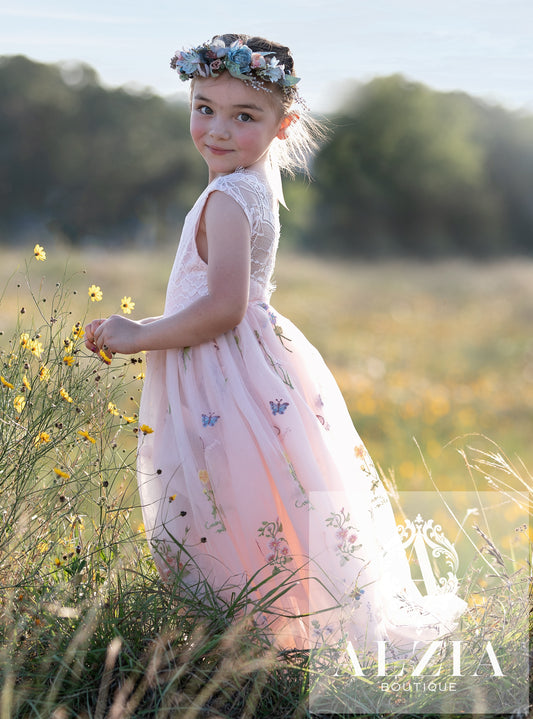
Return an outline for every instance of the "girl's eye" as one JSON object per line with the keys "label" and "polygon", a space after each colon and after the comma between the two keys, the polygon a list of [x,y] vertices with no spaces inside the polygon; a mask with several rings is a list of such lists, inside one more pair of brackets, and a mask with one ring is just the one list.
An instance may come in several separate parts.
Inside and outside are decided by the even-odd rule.
{"label": "girl's eye", "polygon": [[200,105],[197,109],[200,114],[209,115],[213,113],[212,109],[208,106],[204,105]]}
{"label": "girl's eye", "polygon": [[244,113],[239,113],[238,117],[237,115],[239,121],[242,122],[248,122],[253,121],[253,118],[248,113],[242,112]]}

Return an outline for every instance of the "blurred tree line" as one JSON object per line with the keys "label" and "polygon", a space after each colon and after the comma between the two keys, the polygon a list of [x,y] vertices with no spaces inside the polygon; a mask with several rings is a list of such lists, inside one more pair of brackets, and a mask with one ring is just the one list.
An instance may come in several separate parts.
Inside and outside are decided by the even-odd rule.
{"label": "blurred tree line", "polygon": [[[295,246],[340,255],[386,256],[391,255],[436,256],[450,254],[486,256],[533,253],[533,118],[484,103],[463,93],[441,93],[398,76],[379,78],[355,90],[329,122],[330,133],[313,161],[313,184],[302,178],[287,184],[286,193],[291,212],[283,212],[284,239]],[[14,243],[22,235],[43,238],[43,231],[75,243],[88,240],[153,243],[174,240],[178,225],[207,181],[207,170],[189,138],[187,103],[170,102],[152,94],[101,88],[96,74],[88,65],[43,65],[21,56],[0,58],[0,240]]]}
{"label": "blurred tree line", "polygon": [[376,256],[395,254],[434,256],[446,254],[467,254],[477,256],[533,253],[533,117],[510,112],[475,99],[464,93],[440,93],[397,75],[373,80],[354,94],[332,121],[332,135],[315,159],[315,211],[309,228],[308,245],[314,249],[330,253]]}
{"label": "blurred tree line", "polygon": [[14,241],[20,233],[42,232],[43,225],[53,234],[76,243],[88,238],[122,241],[145,235],[148,227],[152,242],[164,237],[167,224],[176,223],[189,209],[205,179],[204,164],[189,139],[189,113],[185,104],[172,104],[152,94],[133,94],[122,89],[107,90],[100,86],[96,72],[86,65],[60,66],[35,63],[21,56],[0,59],[0,236],[4,242]]}

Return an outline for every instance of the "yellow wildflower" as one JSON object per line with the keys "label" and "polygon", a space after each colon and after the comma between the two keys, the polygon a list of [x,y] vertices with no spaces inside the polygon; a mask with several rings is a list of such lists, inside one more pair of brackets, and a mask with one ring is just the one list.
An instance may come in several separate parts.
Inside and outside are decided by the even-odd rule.
{"label": "yellow wildflower", "polygon": [[53,470],[57,476],[58,475],[60,478],[69,479],[70,477],[70,475],[66,472],[57,467],[54,467]]}
{"label": "yellow wildflower", "polygon": [[140,372],[139,374],[134,377],[134,379],[141,380],[142,382],[145,378],[145,374],[144,372]]}
{"label": "yellow wildflower", "polygon": [[31,391],[31,385],[25,374],[23,377],[23,384],[25,388],[29,391]]}
{"label": "yellow wildflower", "polygon": [[20,344],[22,347],[26,347],[29,345],[30,339],[30,335],[27,333],[22,333],[20,336]]}
{"label": "yellow wildflower", "polygon": [[90,442],[94,444],[96,443],[96,439],[91,436],[90,436],[88,432],[83,430],[79,430],[78,433],[80,435]]}
{"label": "yellow wildflower", "polygon": [[40,381],[48,381],[50,377],[50,370],[43,365],[42,364],[39,370],[39,377]]}
{"label": "yellow wildflower", "polygon": [[42,343],[36,340],[31,340],[29,344],[29,347],[31,351],[31,353],[39,359],[40,359],[44,350]]}
{"label": "yellow wildflower", "polygon": [[124,296],[121,300],[121,308],[124,314],[131,314],[131,313],[135,306],[135,302],[132,301],[131,297]]}
{"label": "yellow wildflower", "polygon": [[108,365],[110,365],[112,360],[112,358],[108,356],[104,350],[102,348],[99,353],[99,355],[104,362]]}
{"label": "yellow wildflower", "polygon": [[96,302],[101,301],[103,297],[103,294],[100,287],[93,284],[93,285],[89,287],[88,292],[89,295],[91,299],[91,301]]}
{"label": "yellow wildflower", "polygon": [[35,256],[37,260],[44,261],[46,258],[46,253],[44,249],[41,245],[37,244],[36,244],[33,251]]}
{"label": "yellow wildflower", "polygon": [[7,380],[2,376],[0,376],[0,383],[6,387],[10,389],[14,389],[14,385]]}
{"label": "yellow wildflower", "polygon": [[60,392],[61,397],[67,402],[72,403],[73,401],[72,397],[68,394],[68,392],[62,387],[59,392]]}
{"label": "yellow wildflower", "polygon": [[207,470],[200,470],[198,474],[199,479],[202,483],[207,484],[209,481],[209,476]]}
{"label": "yellow wildflower", "polygon": [[119,411],[117,407],[113,402],[109,402],[107,408],[109,413],[111,413],[113,415],[117,416],[119,415]]}
{"label": "yellow wildflower", "polygon": [[71,526],[75,527],[77,524],[82,531],[84,527],[83,521],[81,516],[77,514],[72,514],[67,516],[67,519],[71,525]]}
{"label": "yellow wildflower", "polygon": [[139,428],[141,432],[146,435],[152,433],[153,433],[154,430],[149,426],[145,424],[144,424],[139,427]]}
{"label": "yellow wildflower", "polygon": [[65,338],[63,342],[64,346],[64,351],[67,355],[68,354],[72,353],[74,346],[74,345],[73,341],[69,338]]}
{"label": "yellow wildflower", "polygon": [[81,323],[77,322],[73,327],[72,330],[72,334],[75,339],[79,339],[83,337],[85,333],[84,329]]}
{"label": "yellow wildflower", "polygon": [[175,500],[176,496],[176,494],[172,494],[174,495],[169,496],[168,501],[169,499],[169,503],[171,503]]}
{"label": "yellow wildflower", "polygon": [[37,445],[43,444],[51,441],[51,437],[50,436],[47,432],[43,431],[37,435],[37,436],[34,441],[34,444]]}
{"label": "yellow wildflower", "polygon": [[71,366],[75,363],[75,359],[73,355],[68,354],[63,357],[63,363],[70,367]]}
{"label": "yellow wildflower", "polygon": [[137,417],[137,415],[130,416],[124,415],[123,417],[127,424],[132,423],[136,421]]}
{"label": "yellow wildflower", "polygon": [[14,398],[13,404],[17,412],[21,413],[25,406],[26,402],[25,396],[19,395]]}

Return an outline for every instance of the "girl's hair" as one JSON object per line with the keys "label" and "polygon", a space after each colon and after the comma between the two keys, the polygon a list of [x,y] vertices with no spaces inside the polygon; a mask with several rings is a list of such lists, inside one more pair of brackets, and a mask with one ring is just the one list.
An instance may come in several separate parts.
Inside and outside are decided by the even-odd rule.
{"label": "girl's hair", "polygon": [[[325,135],[324,126],[311,116],[304,103],[301,99],[295,85],[282,88],[270,83],[268,88],[265,83],[265,91],[271,92],[280,102],[283,117],[294,115],[295,119],[288,128],[286,138],[282,140],[275,138],[272,144],[270,152],[271,159],[284,171],[293,176],[296,170],[301,170],[308,175],[311,158]],[[287,73],[295,75],[293,58],[290,49],[286,46],[273,42],[261,37],[230,33],[212,37],[212,43],[216,40],[222,41],[228,48],[234,41],[240,41],[249,47],[252,52],[263,52],[273,53],[279,64],[284,66]]]}

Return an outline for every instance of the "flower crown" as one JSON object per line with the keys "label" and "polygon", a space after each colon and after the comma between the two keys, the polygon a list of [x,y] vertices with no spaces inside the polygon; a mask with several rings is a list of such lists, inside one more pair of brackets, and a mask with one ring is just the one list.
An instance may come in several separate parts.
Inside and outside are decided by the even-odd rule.
{"label": "flower crown", "polygon": [[228,46],[220,39],[216,39],[210,44],[206,43],[195,48],[176,52],[171,61],[170,65],[172,69],[176,69],[181,80],[186,81],[195,77],[217,77],[226,69],[232,77],[250,82],[255,87],[261,87],[261,81],[276,84],[286,91],[291,88],[299,82],[299,78],[285,71],[285,67],[279,63],[273,52],[254,52],[239,39]]}

